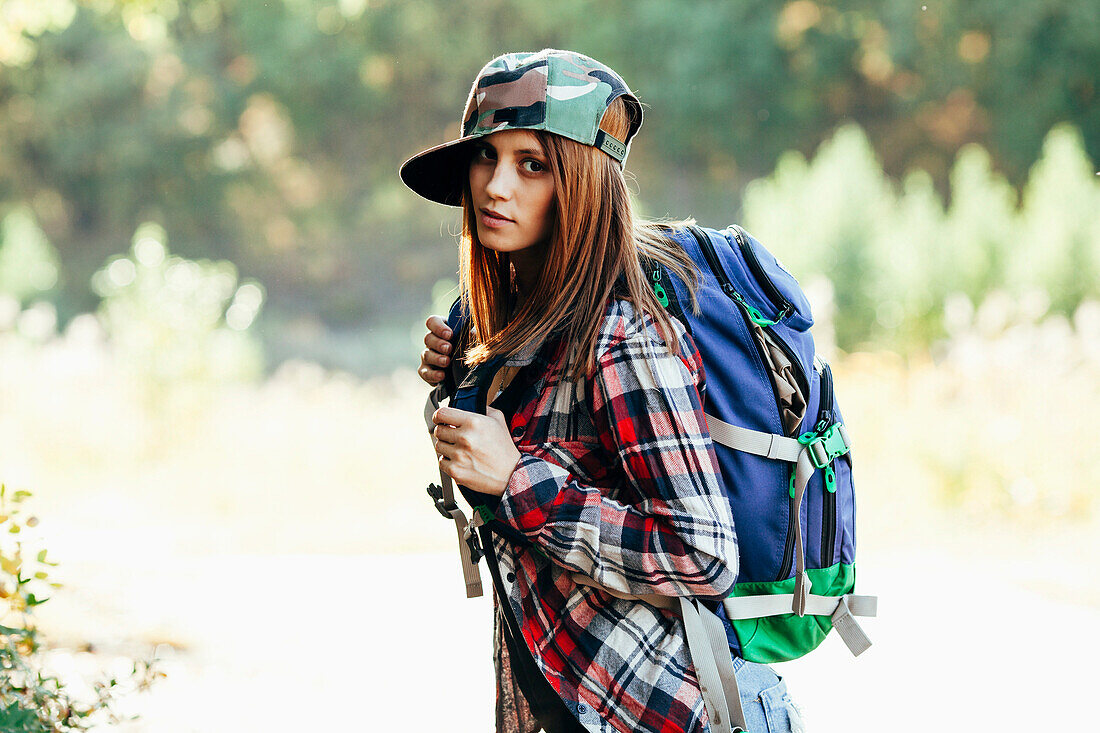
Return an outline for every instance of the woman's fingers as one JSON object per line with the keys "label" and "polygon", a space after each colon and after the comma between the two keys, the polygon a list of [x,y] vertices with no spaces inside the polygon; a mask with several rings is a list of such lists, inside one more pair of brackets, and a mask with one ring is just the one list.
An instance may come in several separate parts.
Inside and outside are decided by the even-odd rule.
{"label": "woman's fingers", "polygon": [[452,332],[442,316],[436,315],[430,315],[426,322],[426,326],[431,334],[435,335],[442,340],[448,340],[452,337]]}
{"label": "woman's fingers", "polygon": [[445,368],[449,362],[449,357],[431,349],[425,349],[422,353],[422,364],[428,366],[433,366],[439,368]]}
{"label": "woman's fingers", "polygon": [[439,407],[433,414],[433,422],[437,425],[448,425],[460,427],[470,424],[473,420],[483,417],[477,414],[451,407]]}
{"label": "woman's fingers", "polygon": [[430,366],[422,364],[418,369],[418,374],[423,381],[433,386],[443,381],[445,377],[445,373],[441,370],[433,368]]}
{"label": "woman's fingers", "polygon": [[476,491],[500,496],[504,491],[521,455],[512,441],[507,422],[499,411],[490,408],[488,416],[448,407],[439,407],[433,415],[435,447],[441,469],[457,481]]}
{"label": "woman's fingers", "polygon": [[425,345],[431,350],[441,354],[449,354],[452,348],[450,342],[429,331],[424,338]]}
{"label": "woman's fingers", "polygon": [[459,450],[456,445],[442,441],[437,441],[435,448],[438,455],[449,460],[455,459],[458,454]]}
{"label": "woman's fingers", "polygon": [[452,346],[449,341],[452,331],[440,316],[433,315],[427,319],[426,324],[428,331],[424,338],[426,348],[422,354],[418,373],[422,380],[433,386],[443,381],[445,377],[444,369],[449,365]]}
{"label": "woman's fingers", "polygon": [[455,444],[459,443],[459,434],[456,429],[448,425],[440,425],[435,426],[434,435],[437,440],[444,443]]}
{"label": "woman's fingers", "polygon": [[425,346],[430,350],[446,357],[451,351],[452,347],[450,341],[452,335],[452,331],[446,324],[442,317],[435,315],[428,317],[426,324],[428,331],[424,339]]}

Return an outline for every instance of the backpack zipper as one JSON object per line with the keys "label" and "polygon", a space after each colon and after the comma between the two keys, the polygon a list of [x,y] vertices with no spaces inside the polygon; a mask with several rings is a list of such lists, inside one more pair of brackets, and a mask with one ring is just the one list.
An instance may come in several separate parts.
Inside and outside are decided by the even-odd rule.
{"label": "backpack zipper", "polygon": [[[726,295],[739,305],[751,331],[753,320],[748,311],[748,306],[739,295],[724,271],[710,237],[696,227],[687,227],[701,247],[704,255],[722,290]],[[809,387],[807,378],[800,366],[799,360],[783,339],[776,335],[774,341],[787,357],[803,394],[809,395]],[[759,269],[760,278],[771,286],[777,300],[781,301],[783,311],[776,317],[773,326],[793,311],[793,306],[777,292],[763,273],[763,269]],[[738,238],[739,248],[760,268],[759,263],[752,250],[743,239]],[[778,394],[773,385],[773,392],[776,398],[777,409],[782,410]],[[761,353],[761,358],[766,362],[765,355]],[[769,326],[760,324],[764,329]]]}
{"label": "backpack zipper", "polygon": [[770,301],[780,307],[780,313],[774,319],[778,322],[794,311],[794,307],[778,289],[767,275],[756,254],[749,242],[744,230],[735,224],[731,224],[728,229],[733,233],[743,257],[751,270],[757,282],[765,292]]}
{"label": "backpack zipper", "polygon": [[[836,528],[836,492],[828,490],[827,485],[823,485],[822,534],[821,552],[820,556],[822,567],[828,567],[832,565],[832,561]],[[833,399],[833,380],[831,369],[827,363],[822,360],[820,374],[821,381],[820,402],[817,423],[814,430],[820,433],[831,425],[833,421],[832,405]],[[832,469],[831,463],[826,470]]]}
{"label": "backpack zipper", "polygon": [[[752,332],[752,320],[744,304],[736,296],[736,291],[725,272],[721,264],[712,242],[707,234],[695,227],[689,227],[689,230],[700,246],[711,270],[718,281],[723,292],[736,303],[750,333],[750,339],[756,347],[763,367],[767,371],[767,358]],[[773,380],[769,377],[768,382],[772,389],[778,415],[782,416],[782,406],[778,391]],[[781,343],[781,348],[791,357],[786,348]],[[797,364],[797,360],[792,359],[792,364]]]}
{"label": "backpack zipper", "polygon": [[[756,348],[762,363],[766,371],[767,358],[752,332],[752,321],[746,307],[735,295],[736,291],[725,273],[709,236],[694,226],[687,228],[699,244],[710,268],[724,293],[738,305],[737,311],[741,314],[750,333],[750,339]],[[788,569],[793,561],[795,545],[795,522],[800,521],[794,510],[794,502],[792,497],[789,501],[788,512],[788,526],[783,558],[780,564],[776,580],[786,579]],[[801,373],[797,359],[792,358],[782,339],[776,338],[776,341],[791,360],[797,377],[806,378]],[[767,381],[771,387],[780,420],[782,415],[782,405],[774,380],[769,377]]]}
{"label": "backpack zipper", "polygon": [[736,291],[725,272],[721,264],[710,237],[696,227],[690,226],[689,230],[700,246],[711,270],[717,280],[723,292],[730,298],[736,301],[735,295]]}

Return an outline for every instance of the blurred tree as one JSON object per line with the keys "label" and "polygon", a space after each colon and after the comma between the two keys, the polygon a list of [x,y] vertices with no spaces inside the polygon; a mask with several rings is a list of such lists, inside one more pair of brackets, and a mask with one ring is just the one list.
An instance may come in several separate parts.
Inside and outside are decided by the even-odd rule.
{"label": "blurred tree", "polygon": [[58,256],[35,220],[33,213],[24,205],[7,214],[0,223],[0,292],[5,293],[22,302],[52,289],[58,282]]}
{"label": "blurred tree", "polygon": [[897,181],[919,168],[944,195],[955,155],[968,143],[979,143],[989,154],[989,168],[1021,187],[1046,132],[1059,121],[1074,124],[1091,159],[1100,159],[1100,5],[1092,0],[1024,0],[1018,3],[896,0],[676,1],[390,0],[7,0],[0,4],[0,204],[29,203],[67,271],[59,304],[62,318],[94,306],[95,295],[83,284],[141,221],[156,220],[170,232],[181,255],[228,258],[269,286],[272,317],[284,320],[311,314],[338,328],[405,319],[420,311],[432,283],[453,273],[456,259],[438,208],[414,199],[398,182],[394,170],[409,153],[454,135],[469,81],[484,61],[501,51],[556,46],[586,51],[622,71],[648,105],[646,129],[631,154],[645,209],[717,222],[734,218],[747,181],[770,172],[786,149],[808,155],[846,121],[860,124],[885,172]]}
{"label": "blurred tree", "polygon": [[164,409],[166,394],[173,389],[198,386],[200,390],[219,383],[255,379],[261,375],[261,355],[250,328],[262,307],[263,291],[256,282],[239,283],[236,267],[227,261],[194,261],[168,254],[165,231],[156,224],[145,223],[135,232],[130,254],[113,257],[93,276],[93,285],[103,300],[98,314],[120,362],[130,368],[135,388],[146,392],[150,405]]}
{"label": "blurred tree", "polygon": [[1051,311],[1070,317],[1085,300],[1100,298],[1100,182],[1074,128],[1057,126],[1045,139],[1042,156],[1031,171],[1020,202],[1005,178],[992,170],[988,153],[975,143],[963,148],[950,171],[950,206],[945,206],[925,171],[911,173],[899,188],[884,175],[866,135],[857,127],[849,125],[823,144],[810,162],[795,151],[784,155],[772,176],[752,182],[745,193],[745,225],[778,253],[796,275],[823,274],[831,281],[838,318],[835,324],[838,345],[849,350],[878,344],[906,351],[925,347],[944,334],[944,304],[955,297],[977,305],[997,290],[1018,299],[1036,293],[1046,294]]}

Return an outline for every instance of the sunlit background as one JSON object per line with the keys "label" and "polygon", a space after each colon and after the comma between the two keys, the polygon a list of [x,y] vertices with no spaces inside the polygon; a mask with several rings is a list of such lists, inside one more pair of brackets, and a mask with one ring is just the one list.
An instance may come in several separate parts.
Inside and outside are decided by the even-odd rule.
{"label": "sunlit background", "polygon": [[[833,637],[809,658],[780,666],[811,731],[1056,729],[1090,720],[1089,662],[1100,654],[1099,506],[1095,427],[1100,395],[1100,7],[1094,0],[667,1],[338,0],[0,0],[0,482],[0,641],[79,704],[96,699],[95,682],[114,678],[120,731],[490,730],[493,699],[489,601],[465,601],[452,526],[438,518],[423,491],[435,468],[420,412],[425,391],[415,374],[425,316],[449,305],[456,285],[455,212],[417,199],[395,176],[404,157],[454,136],[470,81],[484,62],[501,52],[563,46],[595,56],[620,71],[648,107],[629,161],[638,206],[649,216],[693,217],[712,227],[738,221],[780,256],[812,296],[818,350],[832,361],[854,448],[860,515],[859,591],[880,593],[881,618],[865,623],[876,646],[854,661]],[[11,671],[0,673],[0,720],[15,730]],[[107,709],[79,723],[106,730]],[[17,630],[36,622],[38,651]]]}

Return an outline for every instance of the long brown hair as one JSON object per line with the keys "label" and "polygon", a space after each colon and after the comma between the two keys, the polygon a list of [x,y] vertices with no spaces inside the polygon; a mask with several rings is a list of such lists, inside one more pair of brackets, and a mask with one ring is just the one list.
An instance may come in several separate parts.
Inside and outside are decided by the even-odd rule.
{"label": "long brown hair", "polygon": [[[642,268],[642,259],[659,263],[687,284],[695,307],[696,272],[688,256],[662,233],[662,224],[636,219],[621,165],[601,150],[552,133],[537,131],[538,138],[548,156],[555,183],[556,220],[540,277],[515,314],[510,312],[512,281],[508,256],[483,247],[477,238],[476,211],[472,205],[468,180],[463,200],[463,226],[460,248],[460,285],[464,305],[472,320],[474,335],[465,356],[467,365],[477,365],[499,355],[512,355],[558,331],[574,346],[564,368],[569,376],[579,378],[595,366],[595,349],[606,303],[620,277],[625,289],[621,296],[633,303],[636,309],[649,314],[675,354],[678,348],[668,314],[657,299]],[[625,138],[630,119],[622,99],[614,101],[606,113],[600,127],[620,140]]]}

